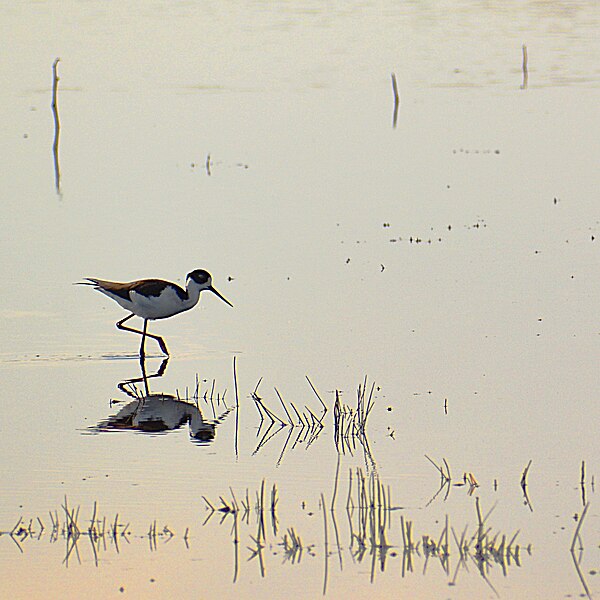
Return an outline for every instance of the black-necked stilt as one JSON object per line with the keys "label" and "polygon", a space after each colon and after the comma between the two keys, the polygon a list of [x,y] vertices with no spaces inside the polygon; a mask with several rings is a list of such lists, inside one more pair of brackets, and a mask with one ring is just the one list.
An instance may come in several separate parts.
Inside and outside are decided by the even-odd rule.
{"label": "black-necked stilt", "polygon": [[[165,355],[169,355],[167,347],[162,337],[147,332],[148,320],[164,319],[193,308],[199,301],[200,293],[207,290],[212,292],[229,305],[234,306],[213,287],[211,275],[205,270],[197,269],[188,274],[186,278],[187,285],[185,290],[176,284],[158,279],[144,279],[131,282],[123,283],[91,278],[87,278],[81,285],[89,285],[115,301],[122,307],[132,313],[116,323],[117,328],[143,335],[140,347],[140,356],[145,357],[145,336],[155,339]],[[144,319],[144,326],[142,331],[128,327],[123,324],[135,315]]]}

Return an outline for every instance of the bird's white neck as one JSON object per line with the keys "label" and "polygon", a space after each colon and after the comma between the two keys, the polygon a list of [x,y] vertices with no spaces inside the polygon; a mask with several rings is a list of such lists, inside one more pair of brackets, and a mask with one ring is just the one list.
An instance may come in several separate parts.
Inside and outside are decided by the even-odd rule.
{"label": "bird's white neck", "polygon": [[188,308],[192,308],[198,303],[200,296],[201,291],[205,289],[192,280],[189,280],[186,287],[188,298],[186,305]]}

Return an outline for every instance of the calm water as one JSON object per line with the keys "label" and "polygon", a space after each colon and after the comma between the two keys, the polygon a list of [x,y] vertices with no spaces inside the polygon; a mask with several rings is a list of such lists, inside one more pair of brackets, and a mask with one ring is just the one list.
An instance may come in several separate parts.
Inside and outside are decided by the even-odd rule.
{"label": "calm water", "polygon": [[[420,3],[271,3],[21,2],[0,8],[4,53],[0,63],[1,239],[0,370],[3,386],[1,410],[0,595],[16,598],[198,597],[556,598],[600,595],[598,391],[600,387],[599,281],[600,13],[596,2]],[[166,339],[172,354],[161,377],[118,386],[141,376],[136,337],[113,328],[125,314],[116,304],[87,288],[71,285],[85,276],[122,280],[156,276],[181,283],[193,268],[207,268],[234,309],[209,296],[195,310],[151,327]],[[365,375],[373,403],[364,438],[351,435],[335,444],[334,399],[354,407]],[[52,64],[58,56],[59,190],[53,153]],[[253,392],[267,409],[295,427],[262,421]],[[162,362],[151,341],[146,374],[156,374]],[[395,128],[391,72],[397,76],[400,98]],[[425,456],[451,471],[448,483]],[[574,533],[585,505],[588,509],[571,553]],[[527,46],[527,76],[523,71],[523,44]],[[525,491],[519,484],[530,460]],[[236,357],[238,410],[233,373]]]}

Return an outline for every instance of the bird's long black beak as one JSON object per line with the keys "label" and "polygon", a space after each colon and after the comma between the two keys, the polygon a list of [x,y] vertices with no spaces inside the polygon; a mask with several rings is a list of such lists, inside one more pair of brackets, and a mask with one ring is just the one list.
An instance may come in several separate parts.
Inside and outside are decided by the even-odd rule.
{"label": "bird's long black beak", "polygon": [[233,307],[233,304],[222,295],[213,287],[212,286],[209,288],[207,288],[223,301],[230,306]]}

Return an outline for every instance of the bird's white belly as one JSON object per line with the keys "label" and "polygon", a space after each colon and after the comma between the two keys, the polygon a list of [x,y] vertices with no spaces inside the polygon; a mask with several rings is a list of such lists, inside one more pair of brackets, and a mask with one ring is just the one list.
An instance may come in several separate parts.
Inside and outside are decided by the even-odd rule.
{"label": "bird's white belly", "polygon": [[157,296],[145,296],[134,291],[130,293],[132,304],[130,310],[135,314],[145,319],[159,319],[166,318],[192,308],[193,304],[189,300],[183,301],[172,288],[166,288]]}

